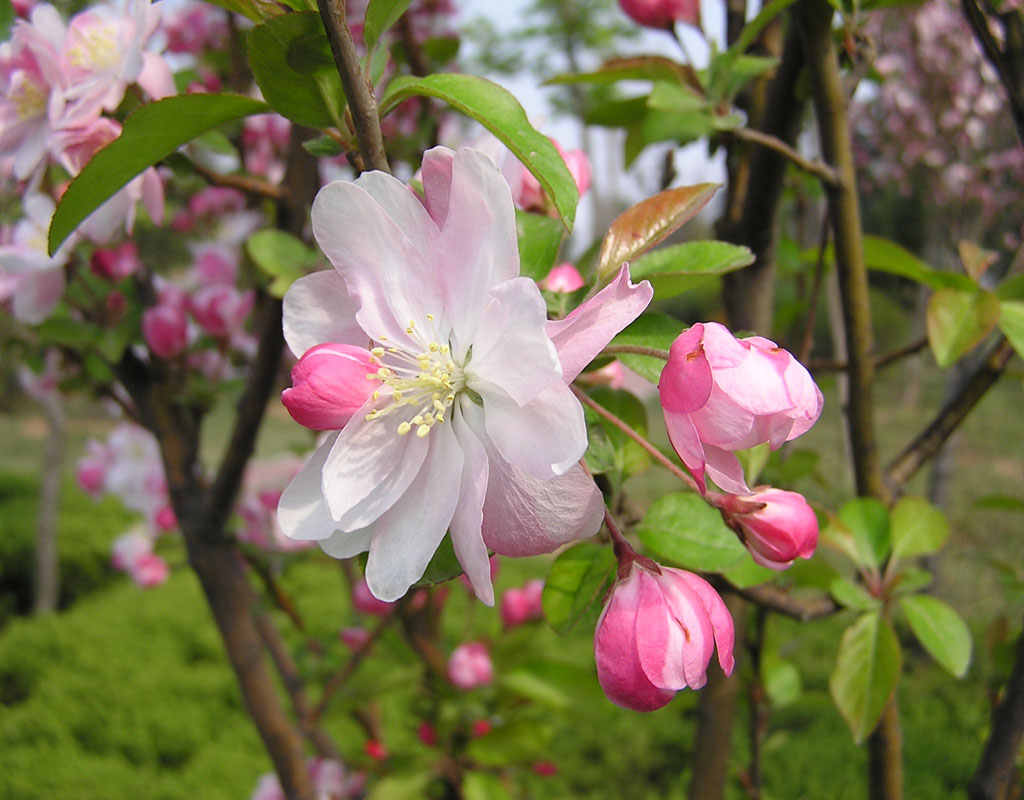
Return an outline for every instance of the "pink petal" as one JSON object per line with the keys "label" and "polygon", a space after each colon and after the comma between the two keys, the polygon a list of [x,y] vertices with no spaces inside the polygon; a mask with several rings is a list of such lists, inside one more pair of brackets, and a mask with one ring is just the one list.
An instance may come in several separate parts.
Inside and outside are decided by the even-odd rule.
{"label": "pink petal", "polygon": [[572,381],[608,343],[616,334],[638,317],[650,302],[653,296],[653,289],[647,280],[634,285],[630,280],[628,265],[624,265],[612,282],[593,297],[579,306],[563,320],[552,320],[547,323],[547,333],[556,347],[562,368],[562,376],[567,383]]}
{"label": "pink petal", "polygon": [[664,595],[655,578],[644,570],[638,568],[637,575],[640,587],[636,621],[636,644],[639,660],[644,673],[654,686],[664,690],[676,691],[688,685],[684,656],[691,655],[695,649],[688,641],[683,628],[669,609]]}
{"label": "pink petal", "polygon": [[676,570],[688,586],[700,599],[708,615],[712,627],[720,665],[726,675],[731,675],[735,665],[733,653],[735,633],[733,620],[727,606],[721,597],[707,581],[695,574],[681,570]]}
{"label": "pink petal", "polygon": [[336,531],[327,538],[318,541],[319,546],[329,556],[339,559],[346,559],[370,550],[374,526],[351,532]]}
{"label": "pink petal", "polygon": [[673,413],[665,408],[664,413],[665,423],[671,445],[694,477],[703,495],[705,489],[705,450],[689,415],[682,413]]}
{"label": "pink petal", "polygon": [[161,55],[146,51],[142,56],[143,60],[142,69],[136,81],[155,101],[176,94],[176,89],[172,72],[168,64]]}
{"label": "pink petal", "polygon": [[677,414],[692,414],[707,403],[713,389],[712,370],[701,344],[703,333],[703,325],[699,323],[680,334],[671,346],[669,360],[662,372],[659,382],[659,399],[665,411]]}
{"label": "pink petal", "polygon": [[662,574],[653,576],[653,580],[663,592],[669,612],[680,628],[684,639],[681,655],[681,666],[686,686],[699,690],[706,682],[706,671],[714,649],[712,624],[705,610],[701,597],[697,595],[682,577],[688,574],[683,570],[662,567]]}
{"label": "pink petal", "polygon": [[321,478],[324,464],[339,435],[335,433],[327,437],[283,491],[277,506],[278,521],[283,532],[291,539],[302,541],[328,539],[339,527],[329,513],[322,493]]}
{"label": "pink petal", "polygon": [[705,443],[704,448],[705,463],[707,475],[724,491],[736,494],[749,494],[750,490],[746,483],[742,466],[734,453]]}

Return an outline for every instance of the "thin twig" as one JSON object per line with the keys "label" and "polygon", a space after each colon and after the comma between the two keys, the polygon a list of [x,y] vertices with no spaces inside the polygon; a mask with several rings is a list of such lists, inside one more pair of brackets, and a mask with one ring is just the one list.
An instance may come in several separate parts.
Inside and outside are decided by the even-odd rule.
{"label": "thin twig", "polygon": [[210,169],[191,159],[190,164],[193,170],[212,185],[237,189],[243,192],[277,201],[284,199],[286,191],[284,187],[250,176],[235,174],[223,174]]}
{"label": "thin twig", "polygon": [[838,611],[839,607],[827,595],[810,598],[797,598],[782,590],[769,585],[763,585],[745,588],[740,588],[722,579],[713,582],[721,583],[727,591],[732,592],[761,607],[804,622],[828,616]]}
{"label": "thin twig", "polygon": [[[880,356],[874,360],[875,369],[880,369],[897,362],[906,357],[916,354],[928,346],[928,340],[926,336],[900,347]],[[848,362],[836,361],[822,361],[810,360],[806,362],[811,372],[831,372],[844,371],[848,369]]]}
{"label": "thin twig", "polygon": [[351,115],[353,126],[365,167],[390,173],[381,130],[377,105],[367,78],[363,71],[347,20],[346,0],[317,0],[318,8],[326,30]]}
{"label": "thin twig", "polygon": [[328,680],[320,700],[316,708],[309,717],[310,723],[315,723],[323,716],[333,696],[348,680],[358,667],[376,641],[391,621],[391,614],[382,619],[370,633],[366,640],[353,652],[348,662]]}
{"label": "thin twig", "polygon": [[670,355],[669,351],[656,348],[634,345],[610,345],[603,348],[602,355],[632,354],[652,357],[667,361],[669,360]]}
{"label": "thin twig", "polygon": [[1013,347],[1004,337],[999,342],[981,365],[963,385],[959,393],[945,404],[930,424],[888,465],[885,475],[887,483],[893,493],[898,493],[922,465],[935,456],[949,437],[1002,374],[1014,353]]}
{"label": "thin twig", "polygon": [[830,166],[819,160],[812,160],[804,157],[794,148],[778,137],[750,128],[738,127],[728,133],[735,138],[762,146],[783,156],[799,168],[817,178],[826,186],[834,188],[840,186],[840,180],[836,171]]}
{"label": "thin twig", "polygon": [[599,404],[575,386],[570,386],[580,401],[616,427],[636,442],[660,464],[693,490],[699,491],[696,481],[662,453],[650,442],[625,422]]}
{"label": "thin twig", "polygon": [[830,229],[830,214],[827,202],[826,203],[825,213],[822,218],[819,244],[811,290],[809,299],[806,326],[800,352],[799,360],[804,364],[808,362],[813,344],[813,338],[818,301],[823,280],[824,268],[824,257],[829,239]]}

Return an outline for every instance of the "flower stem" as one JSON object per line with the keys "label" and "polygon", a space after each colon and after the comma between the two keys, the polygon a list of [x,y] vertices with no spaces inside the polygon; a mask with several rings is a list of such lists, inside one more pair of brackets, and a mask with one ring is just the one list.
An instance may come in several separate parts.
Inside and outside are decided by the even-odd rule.
{"label": "flower stem", "polygon": [[657,358],[665,361],[669,360],[670,355],[669,351],[661,349],[636,345],[608,345],[601,353],[605,355],[631,354],[647,356]]}
{"label": "flower stem", "polygon": [[622,420],[596,402],[577,387],[570,387],[581,402],[603,418],[615,426],[638,444],[660,464],[693,490],[699,491],[696,481],[681,468],[674,463],[643,436]]}

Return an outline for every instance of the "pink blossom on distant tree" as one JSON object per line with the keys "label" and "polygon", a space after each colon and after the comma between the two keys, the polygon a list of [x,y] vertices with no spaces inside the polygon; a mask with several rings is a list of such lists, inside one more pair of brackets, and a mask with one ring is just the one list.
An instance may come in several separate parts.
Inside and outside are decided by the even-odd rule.
{"label": "pink blossom on distant tree", "polygon": [[240,291],[233,286],[222,284],[214,284],[199,288],[189,299],[189,310],[196,321],[205,332],[217,339],[229,339],[242,328],[254,304],[256,294],[251,290]]}
{"label": "pink blossom on distant tree", "polygon": [[144,310],[141,323],[144,340],[153,354],[161,358],[173,358],[184,351],[188,343],[188,321],[184,309],[179,305],[172,303],[162,303]]}
{"label": "pink blossom on distant tree", "polygon": [[528,582],[521,588],[514,588],[507,590],[502,597],[500,609],[502,620],[506,627],[513,627],[529,621],[543,618],[542,596],[544,581],[540,579],[535,579]]}
{"label": "pink blossom on distant tree", "polygon": [[584,279],[575,266],[569,262],[565,262],[554,267],[540,283],[541,288],[551,292],[564,293],[569,293],[581,288],[585,285]]}
{"label": "pink blossom on distant tree", "polygon": [[458,689],[469,690],[490,684],[493,679],[493,667],[489,653],[485,645],[478,642],[472,642],[457,646],[448,660],[448,674],[451,681]]}
{"label": "pink blossom on distant tree", "polygon": [[733,452],[767,442],[774,449],[805,432],[814,424],[822,410],[823,396],[806,369],[789,353],[763,337],[736,338],[719,323],[698,323],[682,333],[673,343],[659,383],[660,397],[671,444],[703,490],[705,473],[727,492],[749,494],[741,464]]}
{"label": "pink blossom on distant tree", "polygon": [[91,271],[98,276],[114,282],[118,282],[135,273],[141,266],[137,246],[134,241],[129,240],[110,248],[98,248],[93,252],[90,262]]}
{"label": "pink blossom on distant tree", "polygon": [[706,683],[706,671],[716,646],[720,665],[727,675],[733,671],[734,625],[724,601],[703,578],[684,570],[643,564],[636,560],[630,563],[627,574],[616,583],[603,610],[595,631],[594,651],[599,681],[608,699],[618,705],[638,711],[652,711],[666,705],[680,689],[700,688]]}
{"label": "pink blossom on distant tree", "polygon": [[[365,787],[366,779],[362,773],[351,773],[338,760],[313,758],[308,761],[307,766],[315,794],[316,800],[345,800],[359,795]],[[276,773],[268,773],[259,778],[250,800],[287,800]]]}
{"label": "pink blossom on distant tree", "polygon": [[74,235],[62,245],[54,256],[49,255],[47,249],[47,233],[55,208],[54,202],[46,195],[32,194],[25,198],[23,205],[24,215],[13,227],[0,233],[0,303],[9,302],[11,311],[18,320],[37,325],[49,316],[60,301],[65,288],[64,267],[70,256],[77,239]]}

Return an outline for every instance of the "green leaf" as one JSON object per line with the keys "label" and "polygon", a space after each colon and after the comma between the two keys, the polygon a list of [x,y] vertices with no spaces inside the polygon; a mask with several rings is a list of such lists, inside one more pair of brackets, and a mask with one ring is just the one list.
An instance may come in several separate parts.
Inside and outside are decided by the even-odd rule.
{"label": "green leaf", "polygon": [[761,668],[761,680],[770,701],[774,707],[783,707],[796,701],[802,693],[803,687],[800,672],[794,663],[774,657],[765,659]]}
{"label": "green leaf", "polygon": [[657,82],[653,87],[647,101],[647,106],[652,109],[677,113],[683,113],[707,108],[706,99],[694,92],[690,87],[674,82]]}
{"label": "green leaf", "polygon": [[[649,347],[668,351],[672,343],[682,332],[682,322],[663,314],[652,312],[642,315],[612,339],[610,344]],[[621,354],[617,356],[623,364],[656,385],[666,362],[659,358],[641,355]]]}
{"label": "green leaf", "polygon": [[531,213],[516,209],[517,236],[520,259],[520,274],[536,281],[544,279],[555,265],[561,245],[564,229],[559,221],[548,216]]}
{"label": "green leaf", "polygon": [[344,151],[340,144],[330,136],[322,136],[307,140],[302,143],[303,148],[312,155],[316,157],[331,158],[342,154]]}
{"label": "green leaf", "polygon": [[891,595],[898,596],[912,594],[925,588],[932,583],[933,577],[928,570],[912,566],[901,568],[897,573],[892,583]]}
{"label": "green leaf", "polygon": [[[589,408],[584,408],[588,425],[598,424],[602,427],[609,443],[613,449],[613,467],[617,473],[616,478],[620,481],[648,467],[650,463],[650,455],[635,441],[624,432]],[[625,390],[618,390],[599,386],[590,390],[589,394],[593,400],[616,416],[645,438],[647,434],[647,414],[646,407],[636,396]]]}
{"label": "green leaf", "polygon": [[139,107],[125,120],[120,137],[96,153],[70,185],[62,197],[51,222],[48,241],[50,254],[54,252],[86,217],[136,176],[173,153],[180,147],[205,132],[223,123],[267,111],[266,103],[238,95],[228,94],[192,94],[171,97]]}
{"label": "green leaf", "polygon": [[1024,512],[1024,499],[1016,496],[1003,494],[990,494],[976,500],[973,505],[978,508],[1002,511]]}
{"label": "green leaf", "polygon": [[455,554],[450,534],[446,533],[439,546],[430,561],[422,577],[416,582],[415,587],[428,586],[443,583],[457,577],[463,573],[463,569]]}
{"label": "green leaf", "polygon": [[1000,303],[995,294],[985,290],[962,291],[953,289],[938,289],[929,299],[926,314],[926,324],[929,343],[939,367],[949,367],[982,340],[995,326],[1000,318]]}
{"label": "green leaf", "polygon": [[745,589],[765,583],[772,580],[778,576],[779,572],[760,565],[753,561],[748,552],[746,558],[736,566],[724,571],[723,576],[733,585],[741,589]]}
{"label": "green leaf", "polygon": [[511,796],[506,789],[500,777],[491,773],[472,771],[465,774],[461,788],[461,796],[466,800],[510,800]]}
{"label": "green leaf", "polygon": [[893,558],[903,558],[934,553],[942,548],[949,536],[949,526],[945,514],[922,497],[907,496],[901,499],[890,511]]}
{"label": "green leaf", "polygon": [[426,788],[433,779],[433,773],[429,771],[423,771],[410,774],[390,775],[384,777],[375,783],[366,800],[419,800],[424,797]]}
{"label": "green leaf", "polygon": [[920,643],[941,666],[956,677],[961,678],[966,674],[971,659],[972,643],[969,629],[957,612],[941,600],[931,596],[918,594],[902,597],[899,602],[911,629]]}
{"label": "green leaf", "polygon": [[583,542],[568,549],[559,555],[550,568],[542,594],[542,603],[546,619],[556,632],[563,635],[570,631],[593,607],[601,602],[606,591],[613,579],[616,561],[611,547],[591,542]]}
{"label": "green leaf", "polygon": [[261,271],[274,278],[268,290],[272,296],[281,298],[296,279],[308,273],[319,262],[319,254],[291,235],[277,229],[264,229],[252,235],[246,242],[246,249],[249,256]]}
{"label": "green leaf", "polygon": [[673,297],[708,283],[721,275],[753,264],[755,259],[748,247],[713,240],[699,241],[695,240],[654,250],[631,262],[630,274],[634,280],[647,279],[651,281],[658,299]]}
{"label": "green leaf", "polygon": [[880,606],[879,599],[871,596],[863,586],[854,583],[841,576],[837,576],[832,581],[829,587],[829,591],[835,601],[840,605],[846,608],[863,611],[873,610]]}
{"label": "green leaf", "polygon": [[869,612],[862,615],[844,634],[840,643],[835,667],[830,677],[829,686],[834,702],[848,725],[856,743],[861,744],[876,726],[884,708],[898,681],[901,665],[901,654],[898,640],[890,624],[877,612]]}
{"label": "green leaf", "polygon": [[318,13],[311,11],[284,14],[255,27],[248,36],[248,59],[255,78],[266,100],[274,110],[296,123],[314,128],[343,127],[342,119],[346,101],[327,38]]}
{"label": "green leaf", "polygon": [[550,707],[556,710],[564,710],[572,706],[572,698],[558,687],[538,676],[531,669],[518,669],[501,676],[499,680],[502,687],[524,697]]}
{"label": "green leaf", "polygon": [[731,66],[731,62],[739,58],[755,41],[763,29],[776,17],[792,4],[796,0],[773,0],[763,7],[753,20],[746,24],[733,44],[726,53],[723,66],[727,67]]}
{"label": "green leaf", "polygon": [[257,24],[282,13],[282,8],[271,0],[206,0],[214,5],[246,17]]}
{"label": "green leaf", "polygon": [[684,144],[709,136],[719,129],[716,115],[708,109],[703,109],[680,112],[649,109],[634,123],[629,125],[624,151],[627,168],[648,145],[664,141],[672,141],[678,144]]}
{"label": "green leaf", "polygon": [[1000,314],[998,324],[1001,331],[1013,347],[1018,355],[1024,359],[1024,302],[1012,301],[1002,301],[1000,305]]}
{"label": "green leaf", "polygon": [[642,201],[623,212],[612,224],[602,243],[599,258],[599,275],[603,278],[617,272],[623,263],[633,260],[672,234],[693,217],[706,205],[720,186],[706,183],[666,190]]}
{"label": "green leaf", "polygon": [[16,16],[11,0],[0,0],[0,41],[6,41],[9,37],[9,31],[15,20]]}
{"label": "green leaf", "polygon": [[546,84],[608,84],[626,80],[640,80],[681,84],[686,84],[696,89],[700,86],[695,74],[691,68],[661,56],[638,56],[632,57],[610,59],[595,71],[586,73],[570,73],[558,75],[546,81]]}
{"label": "green leaf", "polygon": [[969,277],[958,273],[946,272],[933,269],[911,253],[890,240],[874,236],[864,236],[864,256],[866,266],[871,269],[901,276],[921,284],[937,289],[946,287],[963,289],[969,291],[976,287]]}
{"label": "green leaf", "polygon": [[471,759],[484,766],[499,767],[521,763],[530,763],[544,758],[549,755],[547,748],[551,738],[551,729],[547,726],[520,719],[495,728],[485,736],[472,740],[467,747],[467,753]]}
{"label": "green leaf", "polygon": [[857,498],[844,504],[839,511],[839,521],[853,536],[857,562],[864,567],[877,569],[884,560],[889,551],[891,542],[890,533],[890,522],[887,507],[880,501],[873,498]]}
{"label": "green leaf", "polygon": [[380,105],[382,117],[411,96],[427,96],[442,100],[481,124],[495,135],[537,179],[553,202],[556,210],[567,230],[571,231],[579,195],[576,183],[552,141],[532,127],[523,108],[512,94],[499,85],[481,77],[459,74],[435,74],[424,77],[406,76],[395,79],[389,84]]}
{"label": "green leaf", "polygon": [[696,493],[681,492],[663,496],[652,504],[643,520],[637,525],[636,532],[645,548],[659,559],[692,570],[715,572],[726,570],[740,563],[747,552],[737,537],[724,523],[719,512],[711,507]]}
{"label": "green leaf", "polygon": [[368,52],[372,52],[376,46],[382,34],[396,22],[407,9],[410,4],[411,0],[370,0],[366,8],[363,35],[365,47]]}
{"label": "green leaf", "polygon": [[1004,301],[1009,300],[1024,300],[1024,273],[1023,273],[1004,279],[995,289],[996,293],[1000,300]]}

